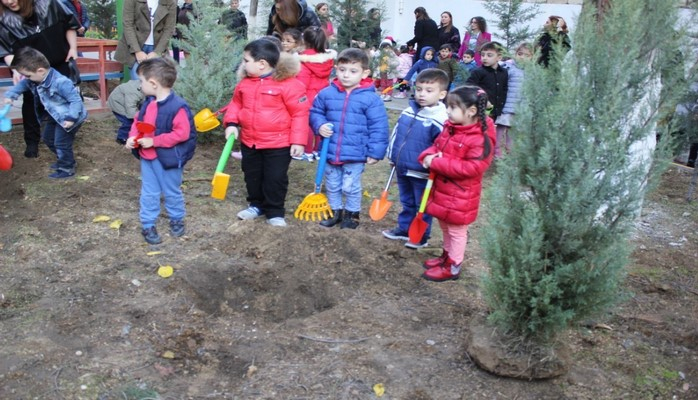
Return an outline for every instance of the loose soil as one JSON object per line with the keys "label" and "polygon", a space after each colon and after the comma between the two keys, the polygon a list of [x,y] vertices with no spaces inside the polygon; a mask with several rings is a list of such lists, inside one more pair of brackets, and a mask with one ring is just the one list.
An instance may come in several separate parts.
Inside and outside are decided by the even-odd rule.
{"label": "loose soil", "polygon": [[[195,159],[186,167],[184,189],[187,206],[187,236],[170,238],[165,216],[158,222],[164,243],[148,247],[141,238],[138,219],[139,163],[114,141],[115,119],[107,115],[86,122],[75,144],[79,177],[57,182],[47,179],[52,156],[44,146],[38,159],[23,159],[22,133],[17,129],[0,140],[16,157],[14,169],[0,173],[0,399],[375,399],[374,385],[380,383],[386,389],[382,399],[697,399],[698,386],[698,202],[685,202],[691,171],[674,166],[665,173],[660,188],[648,197],[633,240],[635,248],[625,284],[626,300],[602,318],[572,328],[563,338],[573,351],[571,372],[559,378],[533,382],[495,377],[478,369],[463,350],[468,328],[488,313],[477,281],[487,269],[479,244],[481,223],[489,211],[484,203],[480,221],[473,225],[462,280],[435,284],[420,278],[422,261],[440,249],[440,234],[437,228],[429,250],[416,252],[381,237],[381,230],[393,227],[399,207],[396,187],[392,187],[393,208],[383,221],[371,222],[366,214],[372,197],[378,197],[389,171],[386,162],[366,168],[363,221],[357,230],[322,229],[317,223],[294,220],[291,212],[313,188],[314,164],[292,162],[286,229],[273,228],[261,221],[238,221],[234,215],[247,205],[240,163],[231,159],[227,169],[232,177],[226,201],[210,199],[210,182],[223,142],[219,137],[199,146]],[[161,264],[174,267],[174,275],[164,279],[156,273]],[[110,222],[92,222],[99,215],[110,216]],[[117,230],[109,226],[115,219],[123,222]]]}

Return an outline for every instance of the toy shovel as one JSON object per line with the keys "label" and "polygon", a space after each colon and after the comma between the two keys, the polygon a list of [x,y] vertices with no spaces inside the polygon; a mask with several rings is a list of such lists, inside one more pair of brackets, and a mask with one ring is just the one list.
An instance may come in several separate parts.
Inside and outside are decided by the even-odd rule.
{"label": "toy shovel", "polygon": [[0,171],[7,171],[11,169],[13,165],[13,160],[9,152],[1,145],[0,146]]}
{"label": "toy shovel", "polygon": [[230,135],[226,142],[226,143],[216,168],[212,182],[212,186],[211,197],[220,200],[224,200],[226,196],[228,185],[229,185],[230,175],[223,173],[229,157],[231,153],[235,137],[234,135]]}
{"label": "toy shovel", "polygon": [[424,191],[418,212],[410,225],[408,232],[409,240],[412,243],[420,243],[420,242],[428,227],[428,223],[423,218],[423,214],[425,210],[427,201],[429,197],[435,176],[435,172],[431,172]]}
{"label": "toy shovel", "polygon": [[11,105],[12,104],[7,104],[1,109],[0,110],[0,131],[5,132],[6,132],[10,131],[12,127],[12,123],[10,118],[7,117],[7,113],[9,112]]}
{"label": "toy shovel", "polygon": [[138,134],[135,139],[133,145],[134,148],[138,148],[140,145],[138,142],[138,140],[144,137],[148,137],[152,135],[155,131],[155,126],[149,123],[141,121],[136,121],[136,127]]}
{"label": "toy shovel", "polygon": [[388,190],[392,182],[395,172],[396,168],[397,167],[393,166],[386,185],[384,190],[381,195],[380,199],[374,199],[369,210],[369,214],[370,218],[374,221],[378,221],[385,217],[385,216],[391,207],[393,203],[387,199],[388,194]]}

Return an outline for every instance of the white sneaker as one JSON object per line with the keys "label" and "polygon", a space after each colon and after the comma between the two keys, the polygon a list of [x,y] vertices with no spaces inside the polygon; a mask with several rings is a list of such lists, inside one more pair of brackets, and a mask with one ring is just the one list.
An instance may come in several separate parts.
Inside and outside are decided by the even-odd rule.
{"label": "white sneaker", "polygon": [[274,217],[268,219],[267,222],[269,225],[277,227],[285,227],[288,225],[283,217]]}
{"label": "white sneaker", "polygon": [[261,211],[256,207],[252,206],[248,207],[248,208],[237,213],[237,217],[241,220],[251,220],[257,218],[261,215]]}

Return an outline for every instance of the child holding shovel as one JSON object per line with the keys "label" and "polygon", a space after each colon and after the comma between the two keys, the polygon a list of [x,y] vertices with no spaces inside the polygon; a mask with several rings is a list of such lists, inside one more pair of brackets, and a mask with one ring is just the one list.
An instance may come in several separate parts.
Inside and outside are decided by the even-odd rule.
{"label": "child holding shovel", "polygon": [[416,216],[429,173],[417,159],[421,152],[433,144],[434,140],[442,131],[444,122],[448,119],[446,107],[442,101],[446,96],[449,85],[449,77],[443,70],[431,68],[422,71],[417,75],[415,85],[415,99],[410,101],[409,105],[401,114],[392,133],[388,154],[391,164],[395,166],[402,210],[398,215],[396,228],[382,232],[383,236],[392,240],[404,240],[406,247],[416,249],[427,246],[427,242],[430,236],[432,216],[425,215],[424,219],[428,226],[421,240],[417,243],[413,243],[408,240],[408,230],[412,221]]}
{"label": "child holding shovel", "polygon": [[[187,161],[193,157],[196,144],[196,131],[192,114],[185,100],[176,95],[172,90],[177,76],[176,68],[172,62],[162,58],[154,58],[143,61],[137,68],[141,89],[146,98],[131,128],[125,147],[129,149],[138,149],[135,153],[140,160],[141,171],[140,218],[142,226],[142,235],[148,244],[159,244],[162,240],[155,226],[160,210],[160,199],[163,194],[166,211],[170,219],[170,235],[177,238],[185,234],[185,203],[181,189],[183,168]],[[139,131],[142,124],[148,124],[155,131],[146,136],[142,136]]]}
{"label": "child holding shovel", "polygon": [[[325,175],[325,183],[329,204],[333,212],[333,217],[319,223],[325,227],[332,227],[339,224],[341,228],[354,229],[358,228],[362,196],[361,179],[365,164],[374,164],[384,157],[388,143],[388,117],[382,101],[375,91],[372,79],[368,78],[370,72],[368,55],[363,51],[355,48],[349,48],[339,53],[336,69],[336,77],[330,86],[320,91],[313,104],[310,114],[310,124],[313,130],[330,142]],[[346,199],[343,203],[342,196]]]}
{"label": "child holding shovel", "polygon": [[443,251],[441,257],[425,260],[423,278],[438,282],[458,279],[467,241],[468,225],[475,221],[479,207],[483,176],[493,159],[496,137],[494,123],[486,114],[488,100],[485,91],[476,86],[461,86],[449,93],[446,99],[448,119],[441,134],[437,137],[433,145],[425,150],[419,157],[419,162],[435,176],[430,198],[427,204],[426,212],[438,219],[443,235]]}
{"label": "child holding shovel", "polygon": [[242,220],[251,220],[264,215],[268,224],[277,227],[286,227],[284,204],[288,187],[288,170],[291,158],[301,156],[308,141],[308,114],[310,106],[304,85],[295,77],[301,68],[298,57],[281,52],[275,43],[266,39],[257,39],[247,44],[244,48],[242,67],[244,76],[237,85],[223,119],[226,139],[232,135],[241,142],[242,166],[247,190],[249,207],[239,212],[236,216]]}

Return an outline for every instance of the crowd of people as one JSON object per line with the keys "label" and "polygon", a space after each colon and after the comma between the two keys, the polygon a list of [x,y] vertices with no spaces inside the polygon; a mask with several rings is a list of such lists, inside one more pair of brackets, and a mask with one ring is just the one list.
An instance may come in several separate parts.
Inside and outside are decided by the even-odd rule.
{"label": "crowd of people", "polygon": [[[288,168],[293,159],[311,162],[323,160],[325,185],[332,216],[319,224],[327,228],[356,229],[360,223],[363,170],[387,157],[395,169],[402,208],[393,229],[381,232],[384,237],[405,242],[406,247],[417,249],[429,245],[432,217],[437,219],[444,236],[441,256],[425,261],[423,277],[434,282],[458,279],[465,252],[469,225],[477,218],[483,175],[495,157],[504,157],[510,148],[509,130],[515,115],[526,64],[538,53],[538,63],[548,68],[554,63],[555,50],[571,48],[564,19],[551,15],[537,43],[521,43],[506,62],[506,48],[491,39],[484,17],[473,17],[462,38],[449,11],[442,12],[438,26],[423,6],[415,9],[414,37],[399,46],[392,36],[382,35],[380,9],[371,9],[360,17],[359,10],[343,10],[355,21],[334,27],[327,2],[311,6],[304,0],[275,0],[269,12],[266,35],[245,44],[240,70],[241,76],[222,117],[226,138],[234,136],[240,144],[240,158],[246,187],[248,206],[236,214],[241,221],[263,217],[271,227],[286,227],[285,200],[289,185]],[[177,75],[177,64],[165,57],[177,23],[186,24],[198,15],[190,0],[178,8],[175,0],[123,1],[124,28],[114,57],[130,69],[130,80],[116,87],[108,101],[119,123],[115,140],[133,153],[140,162],[142,183],[139,214],[144,241],[154,245],[163,241],[156,227],[162,197],[172,238],[184,235],[186,210],[181,185],[184,165],[193,157],[196,145],[196,128],[187,101],[172,91]],[[57,158],[50,178],[62,179],[74,176],[73,140],[87,114],[67,68],[70,58],[77,58],[76,39],[89,26],[79,2],[71,0],[72,8],[58,0],[2,0],[0,8],[0,55],[13,71],[14,87],[4,96],[8,104],[22,94],[27,157],[38,157],[40,137]],[[219,20],[235,39],[248,41],[247,21],[236,0],[231,1]],[[415,239],[408,232],[426,188],[432,188],[425,214],[426,229]],[[409,92],[414,93],[391,132],[383,102],[406,97]],[[45,94],[50,91],[61,92],[61,102]],[[46,121],[41,135],[37,116]],[[319,151],[324,142],[328,151]]]}

